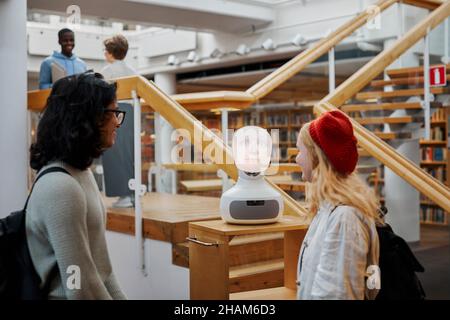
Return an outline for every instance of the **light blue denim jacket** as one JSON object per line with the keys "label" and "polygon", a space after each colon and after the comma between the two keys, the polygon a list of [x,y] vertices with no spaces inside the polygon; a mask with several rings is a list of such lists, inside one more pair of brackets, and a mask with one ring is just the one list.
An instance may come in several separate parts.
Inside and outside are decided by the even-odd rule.
{"label": "light blue denim jacket", "polygon": [[51,67],[53,63],[57,63],[60,66],[66,70],[67,76],[83,72],[87,70],[86,63],[74,54],[70,57],[68,57],[59,52],[55,51],[52,55],[48,57],[42,62],[40,67],[39,84],[39,89],[51,88],[53,83]]}
{"label": "light blue denim jacket", "polygon": [[379,252],[379,241],[375,223],[351,206],[339,206],[332,212],[334,206],[328,203],[323,203],[311,223],[300,250],[298,265],[297,286],[297,299],[341,299],[345,300],[356,299],[375,299],[378,289],[369,289],[366,283],[367,269],[370,265],[378,266]]}

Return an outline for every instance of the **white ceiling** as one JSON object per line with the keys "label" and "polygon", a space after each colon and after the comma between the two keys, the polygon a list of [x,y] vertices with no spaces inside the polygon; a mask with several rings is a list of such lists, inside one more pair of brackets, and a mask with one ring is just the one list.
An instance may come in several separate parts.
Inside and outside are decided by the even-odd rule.
{"label": "white ceiling", "polygon": [[34,10],[38,12],[64,14],[69,5],[79,5],[82,16],[104,18],[133,23],[151,24],[157,26],[175,27],[205,31],[219,31],[233,33],[250,31],[254,27],[262,27],[272,22],[275,16],[274,9],[265,4],[254,1],[193,0],[80,0],[27,0],[28,10]]}

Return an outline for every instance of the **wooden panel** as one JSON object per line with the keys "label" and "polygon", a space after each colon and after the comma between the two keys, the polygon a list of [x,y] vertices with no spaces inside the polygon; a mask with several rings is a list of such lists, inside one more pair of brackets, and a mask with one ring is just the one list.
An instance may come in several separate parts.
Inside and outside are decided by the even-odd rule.
{"label": "wooden panel", "polygon": [[229,271],[229,275],[230,279],[251,275],[271,271],[275,270],[284,269],[284,262],[283,258],[278,258],[280,259],[276,259],[261,261],[254,263],[242,265],[234,266],[230,266]]}
{"label": "wooden panel", "polygon": [[374,132],[374,135],[379,138],[383,140],[404,139],[410,139],[411,137],[412,136],[410,132]]}
{"label": "wooden panel", "polygon": [[264,289],[244,292],[234,293],[230,295],[230,300],[296,300],[296,290],[284,287],[277,287],[279,288]]}
{"label": "wooden panel", "polygon": [[195,226],[196,229],[208,231],[230,236],[247,234],[251,234],[271,232],[277,232],[289,230],[306,229],[310,222],[308,217],[288,216],[283,216],[277,223],[260,225],[239,225],[229,224],[222,220],[193,222],[189,223],[190,227]]}
{"label": "wooden panel", "polygon": [[230,267],[235,267],[235,266],[248,264],[275,259],[279,259],[283,258],[283,238],[278,238],[280,239],[275,239],[258,242],[241,244],[239,245],[232,245],[230,242],[230,255],[229,259]]}
{"label": "wooden panel", "polygon": [[[396,78],[389,80],[376,80],[371,82],[370,85],[372,87],[396,86],[401,85],[421,85],[425,82],[423,76],[418,77],[416,76],[417,77],[400,78]],[[447,81],[450,81],[450,75],[446,75]]]}
{"label": "wooden panel", "polygon": [[296,284],[297,278],[297,267],[299,256],[300,248],[307,231],[306,228],[302,230],[298,230],[286,231],[284,237],[284,286],[288,288],[296,290],[297,286]]}
{"label": "wooden panel", "polygon": [[444,0],[403,0],[404,3],[407,4],[423,8],[431,10],[433,10],[440,6],[442,4]]}
{"label": "wooden panel", "polygon": [[[420,96],[424,95],[424,91],[423,87],[418,89],[407,89],[391,91],[392,92],[386,91],[377,91],[361,92],[356,95],[356,99],[363,100],[369,99],[388,98],[403,97],[416,96]],[[450,92],[449,88],[441,87],[434,87],[429,90],[433,94],[442,94]]]}
{"label": "wooden panel", "polygon": [[[229,292],[231,293],[247,291],[254,290],[271,288],[283,286],[284,280],[284,275],[283,262],[282,260],[277,263],[272,262],[273,266],[269,264],[268,269],[272,268],[271,270],[263,271],[257,269],[253,270],[249,270],[250,273],[229,277]],[[231,276],[232,271],[230,271],[230,276]],[[259,267],[262,269],[262,266]]]}
{"label": "wooden panel", "polygon": [[410,109],[423,109],[419,102],[415,103],[399,102],[393,102],[391,103],[368,104],[353,104],[345,105],[340,108],[343,112],[347,112],[368,111],[387,110]]}
{"label": "wooden panel", "polygon": [[228,300],[229,296],[229,272],[228,257],[229,249],[227,236],[217,234],[198,229],[197,226],[190,225],[189,230],[189,237],[196,237],[199,241],[212,242],[218,242],[218,246],[206,246],[194,243],[190,243],[190,300],[207,300],[211,299],[218,300]]}
{"label": "wooden panel", "polygon": [[172,244],[172,263],[177,266],[189,268],[189,242],[181,242],[183,243]]}
{"label": "wooden panel", "polygon": [[39,112],[43,111],[46,105],[48,97],[51,91],[51,89],[45,89],[43,90],[39,90],[29,91],[27,95],[28,107],[29,110],[32,111]]}
{"label": "wooden panel", "polygon": [[180,181],[180,183],[186,190],[187,191],[191,192],[210,191],[215,191],[222,190],[222,179],[205,179],[203,180],[186,180]]}
{"label": "wooden panel", "polygon": [[[269,260],[283,258],[284,253],[283,249],[284,245],[283,237],[284,237],[283,233],[275,233],[271,234],[259,234],[247,236],[237,236],[233,238],[229,245],[229,265],[232,267],[240,265],[247,264]],[[189,242],[177,243],[172,245],[172,260],[173,264],[184,267],[189,267]]]}
{"label": "wooden panel", "polygon": [[359,118],[355,118],[353,119],[362,125],[377,124],[400,124],[409,123],[413,122],[413,117],[409,116],[405,116],[403,117],[375,117]]}

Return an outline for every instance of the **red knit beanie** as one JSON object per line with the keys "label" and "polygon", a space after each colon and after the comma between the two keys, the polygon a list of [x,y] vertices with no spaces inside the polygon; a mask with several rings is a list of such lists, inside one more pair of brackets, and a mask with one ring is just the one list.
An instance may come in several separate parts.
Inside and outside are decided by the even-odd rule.
{"label": "red knit beanie", "polygon": [[336,171],[342,174],[348,174],[354,171],[358,160],[357,144],[357,140],[354,135],[352,125],[349,119],[343,112],[336,110],[322,114],[321,116],[310,123],[309,132],[315,143],[321,148]]}

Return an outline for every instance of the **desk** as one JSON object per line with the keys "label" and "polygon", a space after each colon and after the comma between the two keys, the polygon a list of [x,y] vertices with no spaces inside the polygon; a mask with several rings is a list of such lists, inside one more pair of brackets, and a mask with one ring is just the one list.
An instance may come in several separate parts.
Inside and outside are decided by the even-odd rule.
{"label": "desk", "polygon": [[[278,223],[262,225],[237,225],[229,224],[221,220],[194,222],[189,223],[190,253],[190,299],[225,299],[242,298],[250,299],[264,296],[271,299],[282,298],[295,298],[298,256],[301,244],[306,233],[309,222],[308,218],[289,216],[283,216]],[[230,282],[229,245],[233,237],[242,235],[272,233],[270,232],[284,232],[284,287],[273,288],[262,291],[258,290],[253,292],[230,294]]]}
{"label": "desk", "polygon": [[[147,193],[143,198],[142,202],[143,214],[143,229],[144,237],[152,239],[176,243],[184,242],[188,234],[188,222],[205,220],[220,219],[220,198],[189,195],[175,195],[164,193]],[[112,204],[116,198],[105,198],[103,199],[107,209],[107,230],[130,234],[134,234],[135,230],[134,208],[112,208]]]}

